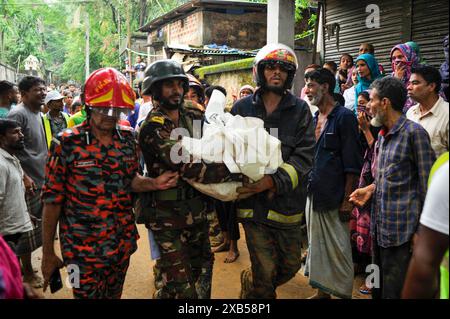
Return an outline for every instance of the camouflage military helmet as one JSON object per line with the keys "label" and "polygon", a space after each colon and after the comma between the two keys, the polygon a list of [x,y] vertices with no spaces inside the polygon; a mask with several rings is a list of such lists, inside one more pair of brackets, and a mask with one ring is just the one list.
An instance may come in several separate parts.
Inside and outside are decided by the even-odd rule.
{"label": "camouflage military helmet", "polygon": [[145,75],[144,79],[142,83],[142,93],[146,95],[154,95],[160,92],[154,92],[154,85],[159,82],[165,80],[178,78],[184,80],[184,89],[186,93],[189,89],[189,82],[188,78],[185,73],[182,66],[178,62],[171,60],[160,60],[153,63],[147,67],[145,71]]}

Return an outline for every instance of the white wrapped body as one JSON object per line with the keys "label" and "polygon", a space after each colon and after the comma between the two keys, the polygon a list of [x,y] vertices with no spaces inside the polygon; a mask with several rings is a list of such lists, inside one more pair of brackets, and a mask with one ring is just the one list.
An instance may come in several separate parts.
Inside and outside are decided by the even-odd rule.
{"label": "white wrapped body", "polygon": [[[182,143],[183,148],[188,151],[194,160],[217,163],[224,163],[231,173],[241,173],[253,181],[258,181],[266,174],[274,173],[283,162],[281,152],[281,142],[275,137],[269,134],[264,128],[264,122],[259,118],[236,116],[224,112],[225,104],[225,97],[220,91],[214,90],[205,114],[206,122],[203,127],[203,134],[201,140],[183,136]],[[203,184],[187,180],[191,185],[199,191],[207,195],[222,201],[231,201],[236,200],[238,196],[236,189],[241,186],[242,182],[230,182],[218,184]]]}

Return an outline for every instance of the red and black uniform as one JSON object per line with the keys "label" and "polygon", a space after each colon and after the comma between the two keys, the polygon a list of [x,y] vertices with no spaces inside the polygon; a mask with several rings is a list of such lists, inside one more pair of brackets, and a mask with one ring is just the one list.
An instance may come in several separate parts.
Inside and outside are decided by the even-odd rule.
{"label": "red and black uniform", "polygon": [[80,287],[73,290],[75,298],[120,298],[130,256],[136,251],[138,235],[132,210],[131,183],[138,170],[138,164],[134,139],[131,131],[123,127],[113,133],[113,143],[108,146],[101,144],[92,133],[88,123],[84,122],[81,126],[66,130],[53,140],[46,170],[46,181],[43,190],[43,203],[61,205],[60,228],[61,251],[66,265],[76,264],[80,270]]}

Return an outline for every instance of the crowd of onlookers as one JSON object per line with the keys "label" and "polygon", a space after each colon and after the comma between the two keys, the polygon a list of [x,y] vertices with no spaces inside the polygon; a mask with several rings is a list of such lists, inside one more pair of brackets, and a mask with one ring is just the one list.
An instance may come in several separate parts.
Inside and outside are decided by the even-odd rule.
{"label": "crowd of onlookers", "polygon": [[[432,297],[437,295],[437,270],[446,252],[448,277],[448,196],[449,96],[448,35],[444,41],[445,60],[439,69],[429,66],[421,55],[419,46],[413,42],[396,45],[390,52],[391,70],[390,74],[378,63],[374,44],[361,43],[356,58],[350,54],[342,54],[339,63],[327,60],[323,65],[311,64],[304,69],[305,85],[299,96],[307,102],[314,117],[316,148],[312,173],[310,177],[306,215],[308,249],[304,256],[305,272],[314,288],[318,288],[317,298],[328,298],[332,295],[344,298],[351,297],[355,274],[368,274],[367,266],[378,265],[378,280],[365,282],[360,288],[361,293],[383,298]],[[23,137],[11,123],[0,128],[0,160],[8,165],[0,164],[0,172],[17,172],[13,177],[18,181],[23,180],[24,189],[9,189],[0,181],[0,232],[20,258],[24,281],[35,287],[42,287],[42,281],[31,266],[31,254],[40,244],[41,205],[39,196],[45,176],[35,168],[45,166],[43,160],[53,137],[65,129],[80,124],[86,119],[82,89],[74,84],[63,84],[57,87],[34,77],[25,77],[18,85],[5,81],[0,81],[0,118],[15,120],[26,134],[33,137],[32,148],[22,152],[18,162],[10,153],[21,148]],[[227,263],[234,262],[239,256],[237,245],[239,229],[233,204],[212,201],[209,209],[214,252],[228,251]],[[142,79],[145,63],[138,57],[135,67],[123,70],[129,77],[135,79],[136,97],[135,110],[120,120],[120,124],[130,126],[137,131],[153,107],[151,97],[142,94]],[[220,90],[226,95],[226,88],[207,85],[189,74],[189,90],[184,98],[190,106],[204,111],[214,90]],[[2,295],[2,276],[14,277],[20,270],[17,261],[6,255],[6,249],[0,248],[0,299]],[[13,229],[2,229],[6,209],[13,211],[27,211],[30,216],[21,214]],[[246,84],[232,100],[236,101],[255,92],[255,88]],[[11,200],[12,196],[26,197],[26,208]],[[19,229],[28,235],[18,238],[13,235]],[[13,291],[5,297],[20,297],[21,292]],[[7,263],[15,265],[9,272],[1,267]],[[448,278],[440,286],[448,289]],[[0,237],[0,246],[6,246]],[[38,111],[32,114],[30,107]]]}
{"label": "crowd of onlookers", "polygon": [[[444,40],[445,59],[439,69],[429,66],[421,55],[419,46],[413,42],[396,45],[390,50],[391,71],[389,75],[377,61],[374,44],[362,43],[356,58],[349,54],[341,54],[339,64],[329,60],[322,66],[314,64],[307,66],[305,70],[306,85],[301,92],[301,97],[308,103],[315,118],[317,143],[315,160],[324,172],[328,169],[327,182],[341,184],[337,189],[349,187],[354,192],[345,192],[345,196],[353,206],[350,216],[350,245],[345,244],[348,231],[332,218],[330,213],[319,218],[320,213],[314,213],[307,219],[309,248],[305,255],[308,275],[312,286],[318,288],[317,298],[327,298],[331,295],[350,297],[354,274],[367,274],[367,267],[373,265],[379,267],[378,285],[369,280],[360,287],[361,293],[384,298],[401,298],[404,285],[403,297],[431,297],[437,293],[435,283],[436,273],[448,247],[448,181],[428,190],[430,172],[437,157],[448,168],[440,170],[440,175],[448,174],[449,129],[448,52],[448,35]],[[323,189],[313,192],[315,209],[330,210],[318,201],[318,195],[326,195],[325,203],[329,203],[337,190],[323,185]],[[322,98],[323,93],[315,89],[315,83],[333,85],[329,92],[332,103],[326,104]],[[333,160],[326,157],[320,158],[320,148],[332,149],[341,162],[332,168]],[[334,108],[334,102],[347,108],[357,121],[343,120],[345,113]],[[441,187],[441,207],[432,206],[438,195],[437,187]],[[346,184],[353,176],[357,176],[357,189]],[[446,278],[440,286],[447,289],[443,296],[448,296],[448,265]],[[325,68],[336,78],[334,83],[322,73]],[[427,232],[438,234],[444,238],[424,237]],[[336,176],[340,166],[344,169],[337,182],[333,180]],[[423,252],[426,244],[432,251],[428,256]],[[413,280],[422,280],[423,287],[418,289],[419,284]],[[412,259],[410,273],[408,268]]]}

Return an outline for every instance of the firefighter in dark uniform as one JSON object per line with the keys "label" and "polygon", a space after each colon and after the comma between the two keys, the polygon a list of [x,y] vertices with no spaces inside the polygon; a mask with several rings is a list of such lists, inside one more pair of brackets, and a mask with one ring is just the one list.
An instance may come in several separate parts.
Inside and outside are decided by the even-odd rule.
{"label": "firefighter in dark uniform", "polygon": [[139,138],[139,145],[145,160],[149,176],[154,177],[168,171],[179,172],[180,178],[177,187],[164,191],[153,192],[145,210],[147,218],[146,227],[152,230],[161,255],[154,267],[156,291],[154,297],[158,299],[169,298],[210,298],[213,260],[208,235],[208,225],[206,215],[206,199],[185,181],[192,180],[203,183],[219,183],[232,180],[233,176],[224,164],[192,163],[190,157],[181,146],[181,134],[187,134],[191,137],[200,137],[201,133],[202,112],[194,107],[186,106],[183,99],[189,88],[188,78],[180,64],[171,60],[163,60],[152,63],[146,70],[143,85],[143,94],[152,95],[154,108],[149,114],[141,127]]}
{"label": "firefighter in dark uniform", "polygon": [[289,92],[298,66],[297,59],[293,50],[283,44],[270,44],[260,50],[255,60],[254,69],[255,80],[259,88],[254,95],[238,100],[230,113],[236,115],[256,117],[262,119],[266,130],[277,129],[281,143],[283,163],[274,174],[266,175],[258,182],[251,184],[246,183],[242,188],[238,189],[240,199],[237,204],[239,221],[243,222],[251,263],[251,269],[244,270],[241,274],[241,298],[276,298],[276,288],[293,278],[301,266],[301,247],[300,224],[305,211],[307,175],[312,166],[315,143],[313,121],[308,105],[304,101],[297,98]]}

